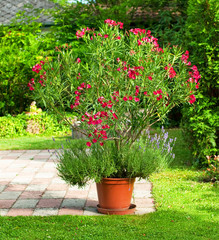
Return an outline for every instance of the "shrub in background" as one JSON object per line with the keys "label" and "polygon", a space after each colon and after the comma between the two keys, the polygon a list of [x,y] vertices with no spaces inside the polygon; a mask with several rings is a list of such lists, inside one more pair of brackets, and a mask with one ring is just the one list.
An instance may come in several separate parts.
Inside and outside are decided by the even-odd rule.
{"label": "shrub in background", "polygon": [[197,96],[197,102],[194,106],[184,107],[183,112],[183,119],[182,126],[186,135],[192,151],[197,163],[207,163],[206,156],[211,156],[216,154],[218,149],[218,128],[219,124],[218,107],[218,74],[219,70],[218,63],[218,40],[219,38],[217,29],[218,25],[218,9],[219,5],[217,0],[190,0],[188,8],[188,16],[186,24],[186,42],[189,50],[192,52],[191,57],[192,61],[195,62],[199,69],[202,77],[201,86],[201,90]]}
{"label": "shrub in background", "polygon": [[[54,115],[50,115],[44,112],[42,112],[42,113],[34,115],[35,114],[18,114],[17,116],[13,116],[9,115],[8,116],[0,117],[0,138],[8,137],[12,137],[29,136],[37,134],[38,135],[62,135],[67,134],[71,131],[70,130],[69,126],[64,123],[61,119]],[[68,114],[69,117],[74,115]]]}
{"label": "shrub in background", "polygon": [[27,85],[29,80],[32,76],[32,72],[31,68],[36,61],[41,59],[44,56],[49,54],[48,49],[54,49],[55,43],[54,39],[45,37],[48,35],[43,35],[40,28],[41,24],[36,22],[37,17],[32,17],[26,18],[21,14],[18,18],[20,22],[16,22],[9,26],[1,26],[0,29],[0,90],[0,116],[8,114],[15,114],[23,112],[33,99],[27,90]]}

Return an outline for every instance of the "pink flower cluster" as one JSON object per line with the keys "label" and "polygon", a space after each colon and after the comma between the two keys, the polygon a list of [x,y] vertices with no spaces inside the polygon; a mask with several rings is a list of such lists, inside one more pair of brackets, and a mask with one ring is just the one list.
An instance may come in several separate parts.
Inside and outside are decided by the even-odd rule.
{"label": "pink flower cluster", "polygon": [[36,65],[32,67],[32,71],[36,72],[37,73],[41,72],[39,71],[42,70],[42,65],[46,64],[45,63],[44,61],[40,61],[41,64],[36,64]]}
{"label": "pink flower cluster", "polygon": [[174,69],[173,70],[173,66],[172,68],[170,63],[168,68],[168,66],[163,67],[165,68],[163,69],[168,70],[169,74],[169,78],[174,78],[176,75],[176,73]]}
{"label": "pink flower cluster", "polygon": [[145,38],[144,36],[141,40],[139,39],[138,38],[137,42],[139,46],[143,44],[145,42],[147,43],[152,42],[154,46],[155,47],[150,50],[160,52],[164,53],[162,52],[164,52],[162,48],[160,48],[158,43],[158,39],[153,37],[152,35],[151,37],[151,31],[149,30],[146,31],[145,29],[135,28],[136,29],[131,29],[130,32],[131,32],[135,35],[141,35],[143,34],[147,36]]}
{"label": "pink flower cluster", "polygon": [[158,90],[153,92],[154,95],[159,95],[157,98],[158,102],[161,98],[162,100],[162,90],[160,89]]}
{"label": "pink flower cluster", "polygon": [[86,32],[88,32],[93,31],[91,29],[87,27],[88,28],[81,29],[83,30],[78,30],[76,33],[77,39],[82,38],[84,37],[82,36],[84,36]]}
{"label": "pink flower cluster", "polygon": [[107,132],[103,129],[110,129],[110,128],[109,124],[105,123],[104,122],[108,120],[110,118],[110,114],[113,120],[118,119],[117,115],[116,115],[111,109],[109,113],[105,111],[97,112],[97,113],[93,115],[89,113],[86,112],[81,118],[82,123],[83,122],[85,122],[89,125],[91,125],[98,126],[87,136],[91,138],[91,142],[87,142],[86,145],[89,147],[93,144],[99,141],[99,143],[102,147],[104,143],[101,141],[103,141],[108,139]]}
{"label": "pink flower cluster", "polygon": [[129,68],[128,73],[128,77],[134,80],[137,78],[135,77],[141,74],[136,70],[144,70],[144,67],[140,66],[139,67],[135,66],[137,67]]}
{"label": "pink flower cluster", "polygon": [[98,98],[98,101],[104,109],[105,108],[107,107],[108,108],[112,108],[113,104],[111,100],[110,100],[107,102],[103,102],[103,101],[105,98],[101,96],[101,97]]}
{"label": "pink flower cluster", "polygon": [[119,29],[123,29],[123,23],[121,22],[117,22],[116,24],[116,21],[109,19],[107,19],[103,22],[105,23],[112,27],[113,26],[117,26],[117,25],[121,28]]}
{"label": "pink flower cluster", "polygon": [[[32,71],[37,73],[38,75],[42,69],[42,67],[45,63],[44,61],[40,61],[40,64],[36,64],[36,65],[32,67]],[[40,86],[45,86],[44,82],[46,79],[46,73],[44,70],[43,75],[41,73],[39,83],[42,85]],[[35,84],[34,78],[31,78],[31,79],[27,86],[28,86],[31,91],[35,90],[34,89],[34,87],[33,87]]]}
{"label": "pink flower cluster", "polygon": [[27,86],[28,86],[31,91],[35,90],[34,89],[33,85],[35,84],[34,79],[35,78],[31,78],[31,79]]}
{"label": "pink flower cluster", "polygon": [[196,101],[196,99],[194,95],[192,95],[194,94],[190,95],[190,98],[189,103],[192,104]]}
{"label": "pink flower cluster", "polygon": [[76,89],[75,94],[76,96],[75,103],[70,105],[71,110],[72,109],[80,105],[80,96],[84,91],[85,90],[91,88],[91,85],[89,84],[81,83],[81,85],[77,87],[77,91]]}
{"label": "pink flower cluster", "polygon": [[150,30],[146,31],[146,29],[134,28],[136,29],[130,29],[130,32],[134,33],[134,35],[138,35],[145,34],[149,37],[151,36],[151,31]]}
{"label": "pink flower cluster", "polygon": [[189,55],[189,51],[187,49],[186,51],[182,56],[181,58],[182,62],[189,66],[191,65],[191,62],[188,62]]}
{"label": "pink flower cluster", "polygon": [[190,78],[186,81],[192,83],[194,83],[195,81],[196,85],[195,87],[196,87],[197,90],[199,87],[200,83],[198,82],[201,77],[201,76],[196,66],[194,65],[191,69],[194,71],[190,72],[189,71]]}

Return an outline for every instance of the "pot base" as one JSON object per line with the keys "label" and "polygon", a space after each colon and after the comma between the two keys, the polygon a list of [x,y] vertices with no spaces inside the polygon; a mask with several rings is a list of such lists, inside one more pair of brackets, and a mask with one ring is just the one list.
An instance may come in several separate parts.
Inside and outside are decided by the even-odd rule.
{"label": "pot base", "polygon": [[108,209],[100,208],[99,204],[98,203],[97,208],[98,212],[103,214],[114,215],[125,215],[132,214],[134,213],[136,209],[136,205],[134,204],[130,204],[130,207],[127,209]]}

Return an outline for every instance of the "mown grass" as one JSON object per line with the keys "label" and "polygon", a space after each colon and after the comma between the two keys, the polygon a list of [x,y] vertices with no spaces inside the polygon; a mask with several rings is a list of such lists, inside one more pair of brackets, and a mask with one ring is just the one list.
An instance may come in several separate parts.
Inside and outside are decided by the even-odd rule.
{"label": "mown grass", "polygon": [[191,168],[191,156],[186,144],[183,140],[180,130],[171,130],[169,135],[179,137],[175,147],[176,158],[169,169],[162,173],[153,174],[150,178],[153,184],[153,195],[155,200],[156,212],[140,216],[63,216],[41,217],[0,217],[0,238],[5,240],[10,239],[55,239],[59,240],[64,239],[106,239],[133,240],[138,239],[157,240],[162,239],[171,240],[175,239],[180,240],[215,240],[219,239],[219,188],[211,183],[206,183],[202,182],[203,172]]}
{"label": "mown grass", "polygon": [[[34,136],[33,137],[29,137],[9,138],[4,138],[0,139],[0,150],[21,150],[26,149],[24,150],[39,149],[56,149],[61,148],[62,144],[67,140],[65,139],[71,139],[71,136],[64,136],[54,137],[54,138],[51,136]],[[55,138],[55,142],[54,140]]]}

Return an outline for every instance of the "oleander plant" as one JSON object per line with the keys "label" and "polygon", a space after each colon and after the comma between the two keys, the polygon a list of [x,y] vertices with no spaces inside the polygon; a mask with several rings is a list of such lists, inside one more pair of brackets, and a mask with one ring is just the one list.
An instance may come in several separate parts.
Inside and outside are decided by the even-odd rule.
{"label": "oleander plant", "polygon": [[[107,19],[97,30],[86,28],[76,31],[77,40],[86,46],[83,58],[79,58],[69,44],[55,49],[60,53],[56,59],[46,59],[36,64],[32,69],[36,74],[35,78],[32,78],[28,85],[35,95],[36,101],[42,101],[46,107],[59,115],[74,128],[88,137],[84,144],[84,149],[81,145],[79,152],[75,153],[75,149],[69,150],[70,146],[62,152],[60,164],[61,174],[63,178],[73,184],[79,183],[72,176],[76,168],[68,165],[76,164],[72,161],[65,165],[65,159],[78,158],[84,172],[84,176],[80,182],[82,186],[89,178],[101,179],[101,177],[147,177],[151,172],[160,170],[164,165],[164,160],[169,153],[173,155],[170,151],[164,154],[157,144],[147,144],[148,138],[142,137],[155,123],[163,120],[168,112],[175,106],[183,103],[188,104],[194,104],[196,91],[199,87],[200,74],[196,66],[191,64],[188,51],[183,51],[177,46],[160,47],[158,43],[158,39],[151,35],[151,30],[137,28],[123,31],[123,23]],[[65,113],[70,110],[76,113],[81,124],[72,125],[71,119],[67,118]],[[138,151],[143,154],[147,151],[147,160],[142,159],[141,155],[137,154],[135,164],[131,164],[130,156]],[[99,161],[100,170],[95,169],[91,170],[92,161],[96,167]],[[171,147],[164,138],[163,145],[167,144],[166,149]],[[147,172],[144,165],[151,166],[151,170]],[[133,170],[137,165],[138,171]],[[90,162],[87,162],[86,158],[90,158]]]}

